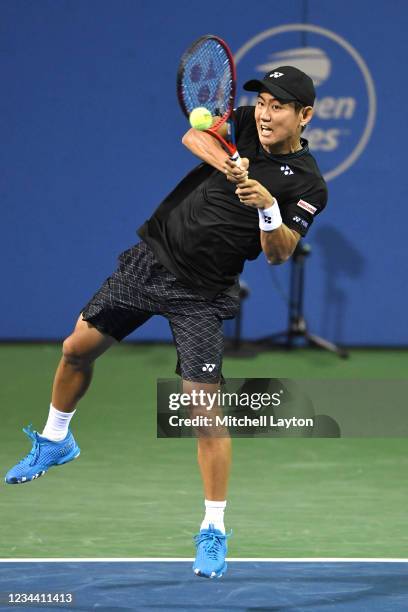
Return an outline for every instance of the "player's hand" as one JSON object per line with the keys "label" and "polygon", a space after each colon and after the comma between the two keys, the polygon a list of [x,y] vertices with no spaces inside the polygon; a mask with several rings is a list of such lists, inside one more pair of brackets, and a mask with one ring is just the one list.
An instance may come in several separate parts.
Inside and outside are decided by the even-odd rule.
{"label": "player's hand", "polygon": [[227,180],[235,184],[243,182],[248,178],[248,174],[249,160],[246,158],[241,158],[241,165],[239,166],[234,162],[231,159],[227,158],[223,166],[223,171],[225,172]]}
{"label": "player's hand", "polygon": [[270,192],[262,185],[257,180],[249,179],[239,184],[235,192],[241,203],[261,209],[270,207],[274,203],[274,198]]}

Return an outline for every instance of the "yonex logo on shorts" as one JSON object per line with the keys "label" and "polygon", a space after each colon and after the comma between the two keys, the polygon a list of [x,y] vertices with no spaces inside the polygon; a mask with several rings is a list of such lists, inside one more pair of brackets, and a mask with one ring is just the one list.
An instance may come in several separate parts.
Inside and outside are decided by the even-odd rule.
{"label": "yonex logo on shorts", "polygon": [[307,202],[300,199],[297,205],[312,214],[313,214],[316,212],[317,208]]}
{"label": "yonex logo on shorts", "polygon": [[204,364],[203,368],[202,366],[202,371],[206,371],[211,372],[213,371],[216,365],[217,364]]}

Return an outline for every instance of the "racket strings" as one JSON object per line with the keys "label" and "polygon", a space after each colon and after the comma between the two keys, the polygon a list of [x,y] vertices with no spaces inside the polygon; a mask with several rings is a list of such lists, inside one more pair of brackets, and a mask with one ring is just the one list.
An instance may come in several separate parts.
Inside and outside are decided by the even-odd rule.
{"label": "racket strings", "polygon": [[216,40],[206,40],[198,44],[185,60],[182,78],[182,93],[185,106],[188,113],[198,106],[205,106],[213,116],[223,116],[229,112],[230,108],[233,89],[233,76],[228,55],[223,47]]}

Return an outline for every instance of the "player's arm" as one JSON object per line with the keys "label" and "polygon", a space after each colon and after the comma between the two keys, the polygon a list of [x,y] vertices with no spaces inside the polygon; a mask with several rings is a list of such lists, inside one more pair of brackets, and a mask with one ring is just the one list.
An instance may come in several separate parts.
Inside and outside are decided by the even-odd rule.
{"label": "player's arm", "polygon": [[[237,183],[247,177],[247,170],[249,163],[245,157],[241,159],[242,168],[238,168],[238,166],[231,161],[228,155],[224,150],[218,140],[206,132],[192,128],[183,135],[182,143],[195,155],[208,164],[220,171],[226,174],[226,178],[232,182]],[[223,123],[217,131],[224,139],[227,138],[227,125]]]}
{"label": "player's arm", "polygon": [[[191,128],[184,135],[181,142],[195,155],[205,162],[211,165],[217,169],[223,172],[223,167],[228,155],[223,149],[219,141],[206,132]],[[227,127],[224,123],[217,132],[224,138],[227,136]]]}
{"label": "player's arm", "polygon": [[286,226],[283,222],[279,222],[280,214],[278,206],[274,197],[266,188],[257,181],[249,178],[246,182],[241,183],[237,186],[236,193],[242,203],[251,206],[268,211],[267,218],[273,221],[277,217],[279,225],[276,228],[269,230],[267,221],[265,224],[266,231],[260,228],[260,237],[262,249],[269,263],[277,265],[285,262],[292,254],[301,236],[298,232]]}
{"label": "player's arm", "polygon": [[277,228],[270,231],[266,231],[260,230],[261,245],[264,253],[269,263],[276,265],[283,263],[292,255],[298,242],[301,237],[299,233],[294,230],[289,228],[283,223]]}

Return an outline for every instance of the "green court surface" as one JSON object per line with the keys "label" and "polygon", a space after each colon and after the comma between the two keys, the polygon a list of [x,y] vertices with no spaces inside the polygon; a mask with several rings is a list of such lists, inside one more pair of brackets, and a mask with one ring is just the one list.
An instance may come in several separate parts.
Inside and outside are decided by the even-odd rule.
{"label": "green court surface", "polygon": [[[97,361],[94,383],[80,405],[73,423],[73,429],[82,452],[79,459],[65,466],[54,468],[39,480],[23,485],[0,485],[0,557],[193,557],[192,536],[197,530],[202,515],[203,499],[196,461],[194,440],[156,439],[156,378],[174,377],[175,351],[171,346],[129,345],[115,347]],[[227,514],[227,528],[233,527],[234,535],[230,542],[230,556],[237,557],[407,557],[408,541],[407,519],[408,491],[406,484],[408,458],[407,439],[263,439],[234,439],[234,461]],[[1,431],[0,466],[3,473],[29,450],[29,442],[20,429],[30,422],[41,431],[47,412],[53,374],[59,359],[60,347],[56,345],[5,345],[0,345],[2,426]],[[406,378],[407,351],[354,351],[348,361],[323,352],[298,350],[293,352],[267,352],[250,359],[225,358],[224,375],[230,377],[343,378]]]}

